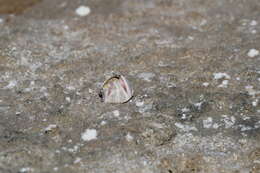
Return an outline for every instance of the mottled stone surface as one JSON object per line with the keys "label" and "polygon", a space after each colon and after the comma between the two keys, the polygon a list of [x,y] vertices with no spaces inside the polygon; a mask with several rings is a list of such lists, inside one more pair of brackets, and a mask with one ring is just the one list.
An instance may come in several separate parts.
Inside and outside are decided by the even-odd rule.
{"label": "mottled stone surface", "polygon": [[[104,173],[247,173],[260,173],[260,168],[260,55],[256,53],[260,48],[260,0],[254,0],[124,0],[44,0],[40,1],[26,0],[19,5],[8,0],[0,0],[5,6],[0,6],[0,172],[9,173],[47,173],[51,172],[70,173],[83,173],[87,172]],[[106,104],[101,102],[98,93],[104,80],[115,73],[124,74],[134,87],[134,97],[130,102],[123,104]],[[83,17],[74,12],[80,6],[90,7],[90,13]]]}

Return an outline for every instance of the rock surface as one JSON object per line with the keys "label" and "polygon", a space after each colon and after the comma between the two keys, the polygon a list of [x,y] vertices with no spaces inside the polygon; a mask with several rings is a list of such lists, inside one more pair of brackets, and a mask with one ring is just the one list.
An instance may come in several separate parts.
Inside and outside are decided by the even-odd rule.
{"label": "rock surface", "polygon": [[[25,0],[14,3],[9,0],[0,0],[0,172],[9,173],[45,173],[49,172],[72,173],[94,172],[99,173],[196,173],[260,173],[260,167],[260,55],[248,56],[249,50],[260,51],[260,0],[219,0],[215,1],[201,0],[44,0]],[[125,75],[134,87],[135,95],[131,101],[125,104],[101,104],[98,94],[102,82],[113,73],[119,73]],[[89,7],[89,11],[82,16],[76,14],[76,9],[81,6]]]}

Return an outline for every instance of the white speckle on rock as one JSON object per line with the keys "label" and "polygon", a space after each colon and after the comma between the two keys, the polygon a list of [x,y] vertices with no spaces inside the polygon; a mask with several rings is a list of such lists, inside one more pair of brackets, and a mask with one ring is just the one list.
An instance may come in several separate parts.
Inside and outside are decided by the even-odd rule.
{"label": "white speckle on rock", "polygon": [[136,106],[139,107],[143,106],[144,104],[144,102],[139,100],[137,101],[136,102]]}
{"label": "white speckle on rock", "polygon": [[181,119],[184,120],[188,118],[189,117],[185,114],[182,114]]}
{"label": "white speckle on rock", "polygon": [[248,86],[245,86],[245,88],[249,95],[254,96],[260,93],[260,91],[257,91],[252,88],[254,87],[250,85],[246,85]]}
{"label": "white speckle on rock", "polygon": [[255,20],[252,20],[250,23],[251,26],[255,26],[259,23]]}
{"label": "white speckle on rock", "polygon": [[74,161],[73,163],[76,164],[80,162],[81,160],[81,158],[77,157]]}
{"label": "white speckle on rock", "polygon": [[195,126],[187,125],[177,122],[176,124],[175,122],[175,126],[185,132],[193,131],[197,131],[197,128]]}
{"label": "white speckle on rock", "polygon": [[260,121],[256,122],[256,124],[254,126],[255,129],[260,128]]}
{"label": "white speckle on rock", "polygon": [[199,109],[197,110],[201,110],[201,105],[202,107],[203,102],[197,102],[199,103],[194,103],[194,106],[197,108]]}
{"label": "white speckle on rock", "polygon": [[126,138],[127,141],[129,142],[133,140],[134,139],[133,136],[132,137],[130,133],[127,133]]}
{"label": "white speckle on rock", "polygon": [[19,171],[19,172],[24,173],[31,171],[33,171],[33,168],[27,167],[23,167],[25,168],[21,168]]}
{"label": "white speckle on rock", "polygon": [[114,110],[113,113],[113,114],[115,117],[119,117],[120,113],[118,110]]}
{"label": "white speckle on rock", "polygon": [[67,102],[70,102],[71,101],[70,97],[67,97],[65,98]]}
{"label": "white speckle on rock", "polygon": [[55,124],[50,124],[49,126],[45,128],[46,133],[47,132],[52,130],[53,129],[57,128],[57,125]]}
{"label": "white speckle on rock", "polygon": [[87,16],[91,11],[89,7],[87,6],[79,6],[76,10],[76,12],[75,10],[76,14],[82,17]]}
{"label": "white speckle on rock", "polygon": [[215,123],[214,123],[212,127],[215,129],[217,129],[221,126],[219,124]]}
{"label": "white speckle on rock", "polygon": [[248,131],[254,129],[252,127],[243,125],[242,124],[238,126],[242,129],[239,130],[243,132],[245,131]]}
{"label": "white speckle on rock", "polygon": [[103,120],[102,122],[101,120],[101,124],[102,126],[106,124],[107,124],[107,122]]}
{"label": "white speckle on rock", "polygon": [[71,90],[75,90],[75,87],[73,86],[66,86],[66,89]]}
{"label": "white speckle on rock", "polygon": [[139,112],[142,113],[147,112],[153,108],[153,104],[151,103],[147,104],[146,104],[138,109]]}
{"label": "white speckle on rock", "polygon": [[10,89],[14,88],[17,84],[17,81],[13,80],[11,81],[10,81],[8,85],[3,88],[5,89]]}
{"label": "white speckle on rock", "polygon": [[146,81],[150,82],[151,80],[151,78],[155,77],[155,74],[153,73],[147,72],[142,73],[138,74],[138,77]]}
{"label": "white speckle on rock", "polygon": [[186,107],[182,108],[181,110],[183,113],[191,111],[190,110],[190,109]]}
{"label": "white speckle on rock", "polygon": [[259,100],[257,98],[256,100],[252,102],[252,104],[255,108],[257,105]]}
{"label": "white speckle on rock", "polygon": [[0,24],[4,22],[4,21],[1,17],[0,20]]}
{"label": "white speckle on rock", "polygon": [[207,82],[205,82],[201,84],[205,87],[208,87],[209,85],[209,83]]}
{"label": "white speckle on rock", "polygon": [[88,91],[91,95],[93,92],[93,90],[89,88]]}
{"label": "white speckle on rock", "polygon": [[187,37],[189,38],[187,39],[194,40],[194,37],[190,36]]}
{"label": "white speckle on rock", "polygon": [[225,128],[229,128],[233,126],[234,125],[236,120],[234,116],[231,116],[231,117],[227,115],[222,115],[223,119],[221,120],[224,122],[225,126]]}
{"label": "white speckle on rock", "polygon": [[206,128],[211,128],[213,124],[213,120],[212,117],[208,117],[207,119],[203,120],[203,127]]}
{"label": "white speckle on rock", "polygon": [[255,49],[250,49],[247,54],[248,56],[252,58],[259,55],[259,51]]}
{"label": "white speckle on rock", "polygon": [[230,79],[230,76],[226,73],[219,72],[217,73],[213,73],[214,79],[219,80],[217,79],[227,78],[225,79]]}
{"label": "white speckle on rock", "polygon": [[63,28],[66,30],[70,29],[69,28],[68,24],[67,26],[66,24]]}
{"label": "white speckle on rock", "polygon": [[53,169],[54,171],[58,171],[59,168],[58,167],[54,167]]}
{"label": "white speckle on rock", "polygon": [[223,80],[221,84],[219,85],[218,86],[218,87],[223,88],[227,88],[228,82],[230,81],[226,80]]}
{"label": "white speckle on rock", "polygon": [[97,133],[96,129],[86,129],[85,132],[84,131],[81,135],[81,139],[85,141],[89,141],[92,140],[97,139]]}

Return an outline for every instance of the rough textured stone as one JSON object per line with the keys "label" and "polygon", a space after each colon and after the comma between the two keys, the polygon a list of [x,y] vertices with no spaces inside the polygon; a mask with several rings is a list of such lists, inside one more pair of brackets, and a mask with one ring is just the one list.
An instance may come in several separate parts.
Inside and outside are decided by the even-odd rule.
{"label": "rough textured stone", "polygon": [[[248,58],[248,52],[253,49],[260,51],[260,36],[260,7],[259,0],[220,0],[216,1],[200,0],[63,0],[50,1],[25,0],[19,2],[0,0],[0,172],[15,173],[19,172],[36,173],[54,172],[69,173],[95,172],[100,173],[159,173],[206,173],[210,172],[215,173],[258,173],[260,169],[260,110],[259,106],[260,94],[260,56],[256,54]],[[123,104],[106,104],[101,102],[98,96],[102,82],[114,73],[123,74],[130,81],[134,88],[134,96],[130,102]],[[81,135],[87,129],[95,129],[97,136],[91,140],[83,141]],[[86,16],[77,16],[76,9],[81,6],[90,7],[90,13]],[[121,113],[115,115],[115,110]]]}

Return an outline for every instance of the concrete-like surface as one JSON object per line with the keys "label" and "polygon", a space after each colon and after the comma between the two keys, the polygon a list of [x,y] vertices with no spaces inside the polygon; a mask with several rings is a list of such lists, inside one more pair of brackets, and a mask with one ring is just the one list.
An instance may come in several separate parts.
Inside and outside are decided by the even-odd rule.
{"label": "concrete-like surface", "polygon": [[[87,172],[106,173],[260,173],[260,109],[259,105],[260,93],[260,0],[100,0],[44,0],[40,1],[28,0],[19,1],[0,0],[0,172],[7,173],[48,173],[52,172],[69,173],[83,173]],[[130,102],[123,104],[105,104],[101,102],[98,93],[103,81],[114,73],[124,74],[134,87],[135,94]],[[90,8],[90,13],[82,17],[75,10],[82,5]]]}

